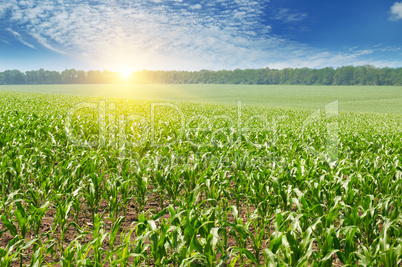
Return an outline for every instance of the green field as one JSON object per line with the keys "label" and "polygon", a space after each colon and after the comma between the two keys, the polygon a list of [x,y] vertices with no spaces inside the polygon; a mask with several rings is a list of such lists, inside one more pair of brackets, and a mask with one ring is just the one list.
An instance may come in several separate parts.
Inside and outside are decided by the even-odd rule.
{"label": "green field", "polygon": [[[0,266],[285,266],[399,266],[402,260],[402,117],[397,108],[399,87],[320,87],[191,85],[175,86],[138,86],[133,90],[126,86],[98,85],[52,86],[1,86],[0,98]],[[324,109],[327,104],[339,99],[340,113],[335,107]],[[239,99],[244,103],[240,110],[236,104]],[[318,113],[310,108],[322,109]]]}
{"label": "green field", "polygon": [[372,112],[387,113],[402,113],[402,87],[398,86],[300,86],[278,85],[210,85],[206,84],[176,85],[133,85],[121,84],[109,85],[101,84],[99,85],[20,85],[0,86],[0,90],[7,91],[30,92],[75,95],[126,98],[171,100],[236,104],[239,100],[246,105],[260,105],[274,107],[306,108],[311,109],[323,108],[323,106],[338,99],[340,111]]}

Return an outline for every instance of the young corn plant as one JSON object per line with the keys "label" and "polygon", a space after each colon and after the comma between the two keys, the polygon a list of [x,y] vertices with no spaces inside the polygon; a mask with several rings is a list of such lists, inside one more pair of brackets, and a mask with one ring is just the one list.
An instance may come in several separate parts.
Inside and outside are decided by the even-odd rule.
{"label": "young corn plant", "polygon": [[54,231],[58,230],[59,234],[59,236],[57,240],[58,245],[61,256],[64,252],[64,241],[68,230],[69,230],[70,226],[75,225],[75,223],[71,222],[69,222],[69,218],[73,201],[71,200],[73,199],[69,198],[65,200],[60,202],[58,206],[56,208],[56,212],[53,224]]}
{"label": "young corn plant", "polygon": [[116,179],[110,180],[112,179],[108,179],[106,182],[106,195],[108,196],[109,216],[114,220],[116,220],[118,215],[119,215],[119,201],[118,190],[120,182]]}
{"label": "young corn plant", "polygon": [[334,245],[335,249],[340,250],[336,253],[340,261],[344,264],[355,264],[356,262],[357,243],[356,240],[359,240],[361,235],[360,233],[360,229],[354,226],[346,226],[348,227],[341,228],[340,233],[343,237],[343,238],[338,237],[334,239]]}
{"label": "young corn plant", "polygon": [[34,252],[31,257],[30,264],[30,266],[43,266],[44,264],[46,254],[46,250],[44,246],[37,246],[39,245],[33,247],[37,247],[39,248],[37,249],[34,248]]}
{"label": "young corn plant", "polygon": [[166,169],[164,170],[155,172],[153,177],[152,175],[151,177],[151,181],[152,180],[155,193],[158,195],[159,201],[159,205],[162,209],[164,208],[164,204],[163,202],[165,198],[166,184],[170,183],[170,178],[171,174],[170,170]]}
{"label": "young corn plant", "polygon": [[22,240],[24,240],[27,234],[30,230],[31,225],[30,224],[30,219],[28,213],[26,212],[24,207],[18,202],[17,203],[17,208],[14,212],[15,217],[19,227],[18,227],[20,231],[19,232],[19,238]]}
{"label": "young corn plant", "polygon": [[74,211],[74,220],[77,225],[78,225],[79,221],[78,221],[80,213],[82,209],[83,203],[81,197],[82,196],[81,194],[82,186],[80,186],[71,194],[72,196],[72,207]]}
{"label": "young corn plant", "polygon": [[255,256],[247,249],[246,249],[248,244],[251,233],[247,228],[242,219],[240,217],[239,219],[238,211],[236,206],[232,206],[232,211],[234,219],[233,223],[227,221],[227,222],[224,223],[229,227],[230,227],[229,234],[230,235],[234,238],[237,244],[238,245],[233,248],[239,255],[239,259],[240,257],[241,264],[243,264],[243,255],[245,255],[249,260],[256,262]]}
{"label": "young corn plant", "polygon": [[[140,264],[141,260],[145,259],[144,254],[147,248],[144,244],[145,240],[144,235],[142,238],[138,238],[133,242],[131,239],[131,237],[136,230],[138,226],[143,224],[143,217],[141,218],[141,222],[134,227],[133,227],[125,233],[124,231],[121,232],[120,239],[120,245],[116,246],[115,244],[117,240],[117,233],[121,230],[121,226],[125,218],[121,216],[112,224],[111,232],[109,234],[109,240],[108,263],[112,266],[130,266],[129,258],[133,258],[133,263],[136,267]],[[136,251],[141,253],[134,253],[133,245],[136,244]]]}
{"label": "young corn plant", "polygon": [[289,264],[293,266],[306,266],[310,259],[314,251],[312,248],[312,246],[314,239],[312,236],[312,231],[309,227],[306,232],[302,233],[298,233],[294,231],[290,230],[285,234],[286,240],[284,243],[284,251],[285,261]]}
{"label": "young corn plant", "polygon": [[13,262],[18,258],[19,252],[19,246],[21,245],[22,241],[22,240],[17,241],[15,238],[9,242],[5,248],[0,247],[0,265],[6,267],[10,267]]}
{"label": "young corn plant", "polygon": [[88,180],[86,182],[85,189],[83,190],[84,196],[89,207],[91,214],[92,222],[93,224],[95,220],[95,216],[97,213],[101,198],[100,181],[100,177],[96,174],[98,173],[92,173],[88,176]]}
{"label": "young corn plant", "polygon": [[170,203],[176,206],[179,204],[178,201],[179,198],[182,191],[185,187],[184,188],[184,183],[177,172],[176,172],[171,175],[170,176],[170,182],[166,183],[165,188],[166,186],[166,191],[168,195]]}
{"label": "young corn plant", "polygon": [[92,234],[93,236],[92,240],[90,242],[93,253],[91,258],[93,258],[92,264],[96,267],[100,267],[105,265],[107,261],[107,256],[106,258],[107,253],[103,247],[103,241],[107,238],[108,234],[106,233],[104,228],[104,224],[101,219],[103,219],[97,214],[95,214]]}
{"label": "young corn plant", "polygon": [[34,204],[33,203],[29,203],[28,210],[29,208],[30,216],[29,214],[29,219],[31,223],[33,231],[34,231],[35,237],[39,237],[40,233],[41,223],[44,216],[47,210],[50,205],[50,201],[48,200],[40,206],[38,207]]}
{"label": "young corn plant", "polygon": [[377,248],[379,252],[379,263],[386,267],[395,266],[399,266],[402,261],[402,251],[401,238],[399,237],[395,240],[390,239],[390,233],[392,230],[400,232],[400,221],[399,223],[399,227],[397,226],[398,224],[391,220],[386,218],[383,223],[383,228],[380,235],[378,244]]}
{"label": "young corn plant", "polygon": [[141,173],[135,173],[134,176],[134,185],[136,188],[136,195],[135,200],[137,204],[136,207],[136,211],[138,214],[144,211],[145,204],[147,203],[148,199],[148,194],[147,196],[148,190],[148,178],[145,176],[140,172]]}

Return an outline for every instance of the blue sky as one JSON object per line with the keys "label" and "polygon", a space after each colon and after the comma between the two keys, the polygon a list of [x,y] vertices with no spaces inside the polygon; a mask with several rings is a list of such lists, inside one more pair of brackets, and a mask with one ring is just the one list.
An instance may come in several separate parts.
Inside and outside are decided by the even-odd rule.
{"label": "blue sky", "polygon": [[130,71],[145,69],[154,70],[176,70],[225,69],[305,67],[316,68],[371,64],[380,67],[402,67],[402,1],[388,0],[340,0],[336,1],[314,0],[200,0],[95,0],[91,1],[71,0],[9,0],[0,2],[0,70],[17,69],[24,71],[42,68],[61,71],[67,69]]}

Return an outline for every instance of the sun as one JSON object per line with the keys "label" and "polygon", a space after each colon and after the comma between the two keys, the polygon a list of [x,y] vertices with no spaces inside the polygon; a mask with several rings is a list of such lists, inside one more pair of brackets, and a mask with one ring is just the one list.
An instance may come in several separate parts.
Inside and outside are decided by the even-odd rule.
{"label": "sun", "polygon": [[120,71],[121,76],[123,79],[127,79],[131,77],[129,76],[131,76],[132,72],[131,70],[124,70]]}

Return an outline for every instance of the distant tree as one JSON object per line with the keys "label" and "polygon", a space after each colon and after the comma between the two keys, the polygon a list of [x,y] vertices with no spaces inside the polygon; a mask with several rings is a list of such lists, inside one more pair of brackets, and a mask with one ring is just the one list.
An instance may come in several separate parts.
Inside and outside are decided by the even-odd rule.
{"label": "distant tree", "polygon": [[67,70],[66,68],[61,74],[61,82],[67,84],[69,84],[76,83],[77,73],[78,72],[74,69]]}
{"label": "distant tree", "polygon": [[287,68],[283,69],[280,73],[280,84],[287,84],[291,83],[290,78],[290,74],[292,70],[293,69]]}
{"label": "distant tree", "polygon": [[354,67],[352,66],[345,66],[337,69],[334,76],[334,83],[337,85],[351,85],[355,83],[352,83],[354,76],[353,78]]}
{"label": "distant tree", "polygon": [[[335,69],[331,67],[327,67],[322,69],[298,68],[294,69],[290,68],[286,68],[281,70],[268,68],[262,69],[242,69],[214,71],[207,70],[195,71],[149,71],[145,70],[134,72],[132,82],[141,83],[156,83],[177,84],[200,83],[208,84],[212,83],[219,84],[296,84],[311,85],[315,84],[328,85],[353,85],[357,84],[366,85],[402,85],[402,68],[379,68],[369,65],[362,66],[345,66]],[[40,69],[29,71],[23,73],[18,70],[7,70],[0,73],[0,84],[55,84],[62,83],[66,84],[89,83],[117,83],[122,82],[120,73],[108,71],[87,71],[71,69],[67,69],[61,72]]]}
{"label": "distant tree", "polygon": [[88,71],[87,76],[87,82],[90,83],[94,83],[94,84],[98,83],[102,83],[103,81],[103,76],[101,71]]}
{"label": "distant tree", "polygon": [[1,73],[0,74],[0,83],[3,84],[24,84],[26,83],[25,74],[18,70],[7,70]]}

